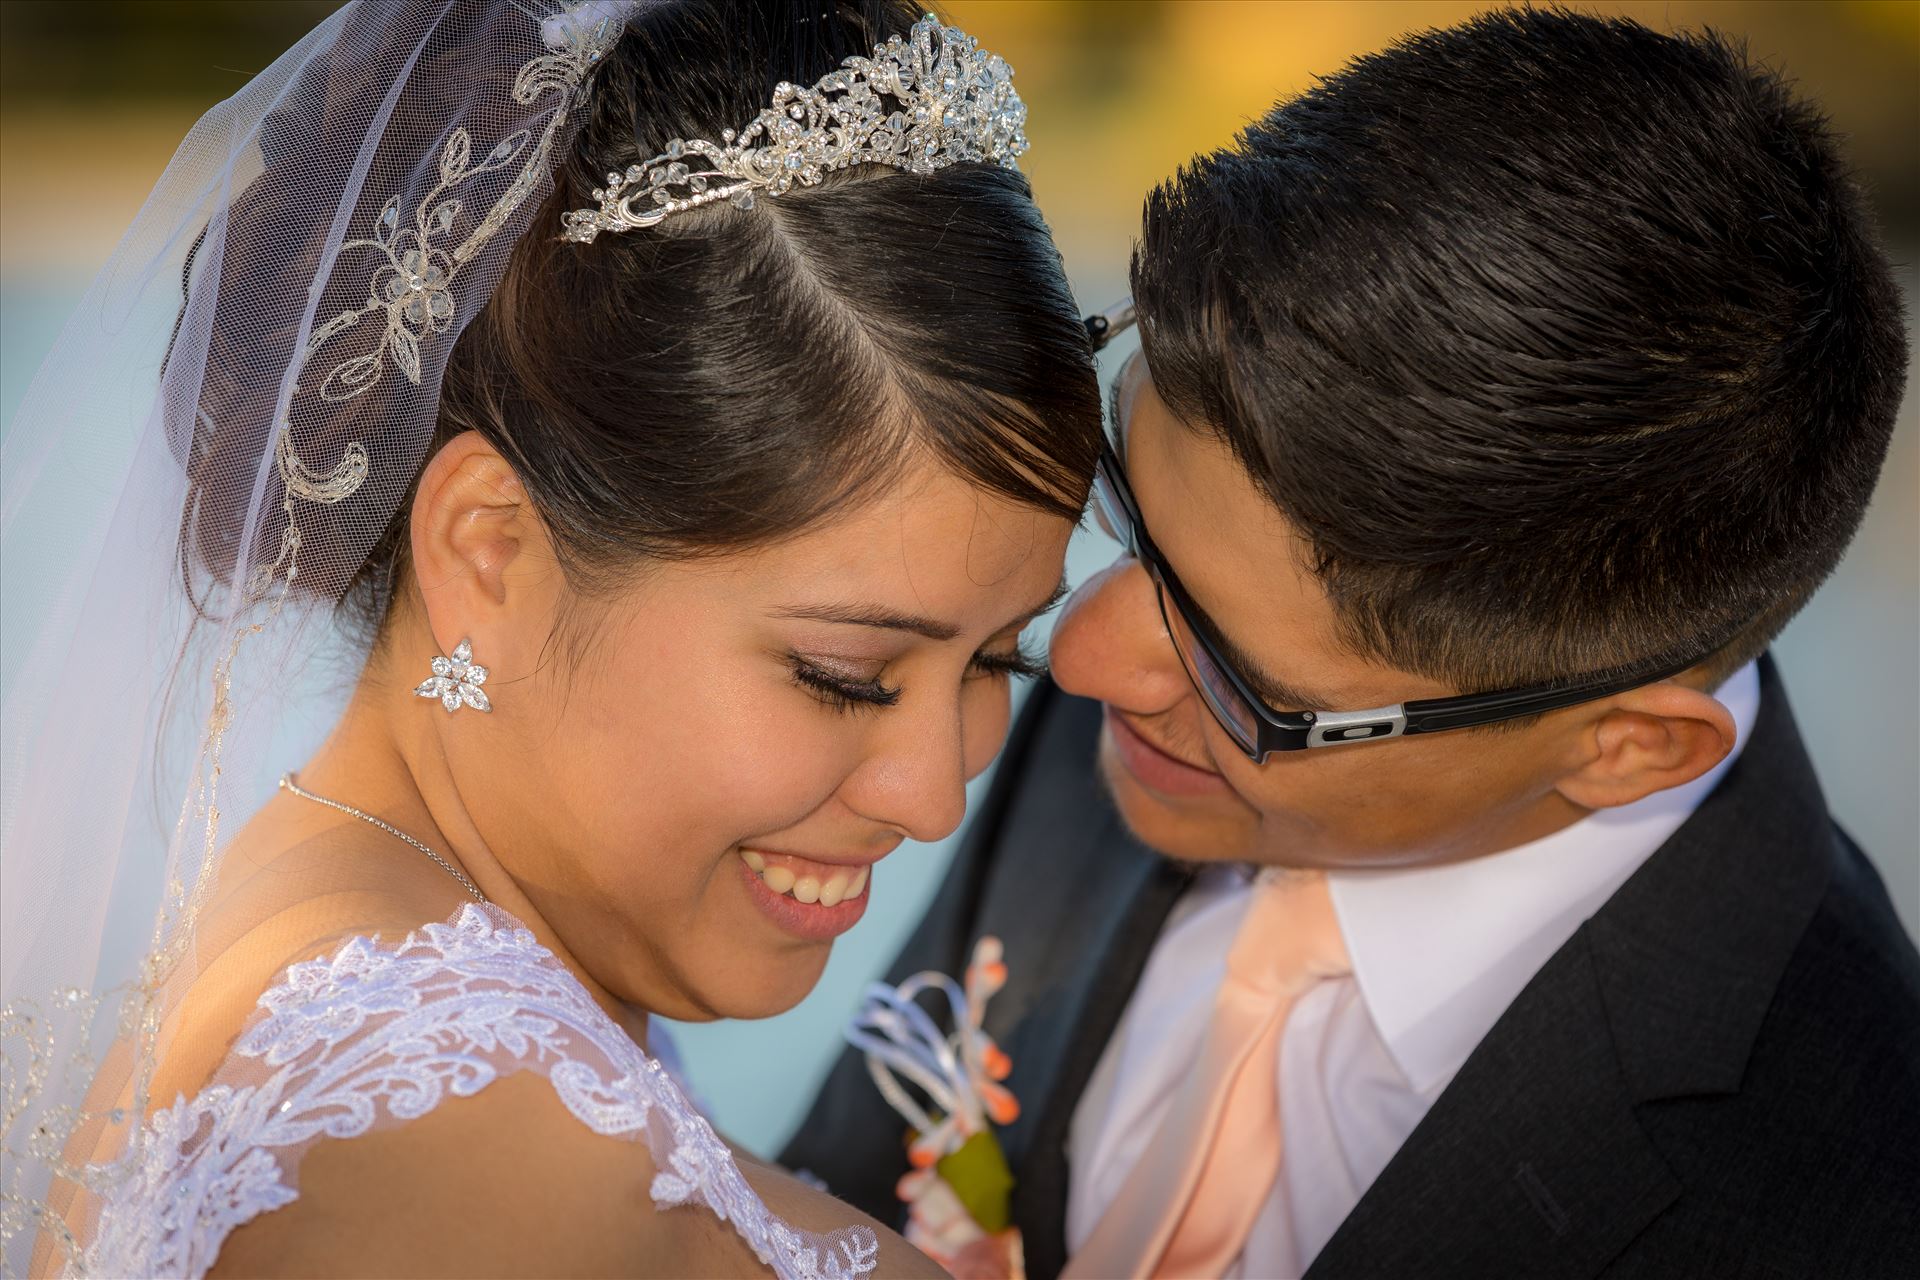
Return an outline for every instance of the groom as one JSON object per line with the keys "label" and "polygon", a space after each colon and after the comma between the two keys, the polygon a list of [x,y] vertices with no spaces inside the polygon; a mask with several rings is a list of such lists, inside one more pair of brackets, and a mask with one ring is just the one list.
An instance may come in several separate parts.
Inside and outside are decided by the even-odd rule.
{"label": "groom", "polygon": [[[1505,11],[1365,57],[1155,190],[1132,267],[1143,348],[1121,371],[1096,508],[1130,552],[1078,591],[1053,638],[1054,685],[1036,689],[949,880],[896,966],[959,973],[978,935],[1002,937],[1012,978],[989,1012],[1025,1111],[1004,1133],[1030,1274],[1295,1276],[1920,1275],[1920,964],[1872,868],[1830,818],[1766,646],[1838,562],[1868,503],[1894,420],[1906,365],[1900,300],[1832,137],[1814,111],[1724,43],[1565,13]],[[849,1054],[784,1156],[873,1214],[896,1218],[903,1128]],[[1911,736],[1913,707],[1892,707],[1863,734]]]}

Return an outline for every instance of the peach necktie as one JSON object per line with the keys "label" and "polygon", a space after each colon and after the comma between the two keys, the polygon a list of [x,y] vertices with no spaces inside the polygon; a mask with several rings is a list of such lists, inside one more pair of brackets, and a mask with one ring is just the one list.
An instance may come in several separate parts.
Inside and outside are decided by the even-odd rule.
{"label": "peach necktie", "polygon": [[1287,1017],[1297,998],[1317,982],[1349,972],[1350,966],[1323,873],[1268,870],[1260,874],[1249,910],[1235,938],[1200,1059],[1179,1087],[1154,1139],[1085,1244],[1062,1275],[1089,1280],[1158,1277],[1218,1277],[1237,1257],[1281,1170],[1282,1140],[1277,1082],[1279,1045]]}

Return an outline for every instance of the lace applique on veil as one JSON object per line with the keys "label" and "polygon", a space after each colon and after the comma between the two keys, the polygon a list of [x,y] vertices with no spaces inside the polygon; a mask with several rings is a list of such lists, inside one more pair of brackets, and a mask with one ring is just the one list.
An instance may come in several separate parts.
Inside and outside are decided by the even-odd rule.
{"label": "lace applique on veil", "polygon": [[727,1222],[782,1280],[855,1280],[872,1272],[879,1247],[872,1229],[857,1225],[822,1236],[797,1231],[771,1212],[743,1177],[729,1150],[665,1070],[618,1029],[567,970],[512,915],[470,903],[450,923],[428,925],[388,949],[363,936],[350,939],[331,958],[293,964],[266,993],[213,1084],[153,1115],[137,1169],[117,1186],[105,1204],[81,1274],[203,1276],[230,1232],[259,1214],[293,1203],[298,1154],[321,1138],[344,1139],[424,1115],[449,1096],[470,1097],[503,1075],[529,1069],[543,1072],[568,1110],[595,1132],[646,1141],[657,1167],[650,1194],[660,1208],[700,1204]]}

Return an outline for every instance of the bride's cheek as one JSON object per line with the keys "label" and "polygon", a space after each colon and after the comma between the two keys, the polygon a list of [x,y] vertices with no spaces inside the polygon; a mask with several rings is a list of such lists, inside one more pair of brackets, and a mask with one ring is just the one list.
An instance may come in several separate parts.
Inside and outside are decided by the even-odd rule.
{"label": "bride's cheek", "polygon": [[785,731],[767,768],[773,777],[773,791],[781,796],[785,807],[792,811],[786,822],[789,826],[828,803],[851,774],[856,771],[868,752],[868,737],[863,731],[863,717],[856,714],[839,714],[822,707],[809,706],[783,716]]}
{"label": "bride's cheek", "polygon": [[859,763],[862,737],[856,715],[840,715],[818,705],[780,706],[776,702],[763,707],[762,712],[735,734],[727,750],[707,756],[712,771],[703,783],[712,798],[731,818],[735,842],[792,828],[828,803]]}
{"label": "bride's cheek", "polygon": [[1006,679],[979,679],[971,682],[961,701],[963,758],[966,778],[972,780],[987,769],[1002,749],[1011,720],[1011,685]]}

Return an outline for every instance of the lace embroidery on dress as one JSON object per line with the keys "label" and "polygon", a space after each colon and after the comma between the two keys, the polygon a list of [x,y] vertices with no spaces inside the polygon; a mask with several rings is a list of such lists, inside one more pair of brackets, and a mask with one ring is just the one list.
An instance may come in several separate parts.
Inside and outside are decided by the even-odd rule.
{"label": "lace embroidery on dress", "polygon": [[872,1229],[856,1225],[822,1236],[799,1232],[771,1213],[742,1175],[729,1150],[664,1069],[628,1038],[531,932],[499,908],[468,904],[449,923],[428,925],[387,950],[366,936],[351,938],[331,958],[293,964],[266,993],[213,1084],[153,1116],[137,1169],[114,1189],[78,1275],[202,1277],[235,1227],[298,1198],[291,1180],[300,1152],[321,1138],[344,1139],[424,1115],[449,1096],[468,1097],[515,1070],[541,1070],[572,1114],[597,1133],[646,1141],[658,1168],[650,1192],[657,1206],[701,1205],[725,1220],[782,1280],[855,1280],[872,1272],[879,1247]]}

